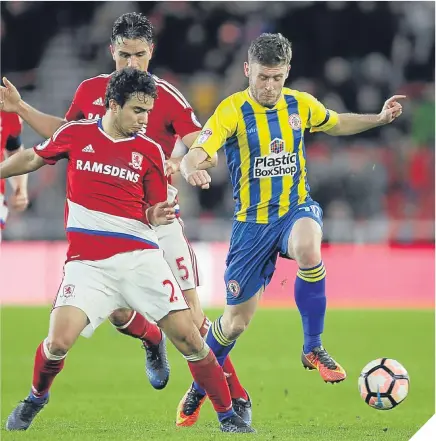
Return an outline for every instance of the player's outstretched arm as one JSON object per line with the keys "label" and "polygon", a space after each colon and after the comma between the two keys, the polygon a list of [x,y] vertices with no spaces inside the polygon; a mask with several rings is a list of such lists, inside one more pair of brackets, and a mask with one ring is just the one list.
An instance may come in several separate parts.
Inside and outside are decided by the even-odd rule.
{"label": "player's outstretched arm", "polygon": [[19,152],[10,157],[4,161],[0,163],[0,178],[4,179],[29,173],[34,171],[40,168],[46,164],[44,160],[39,156],[35,153],[34,149],[27,149]]}
{"label": "player's outstretched arm", "polygon": [[16,113],[40,135],[45,138],[50,138],[57,129],[67,122],[66,120],[55,116],[42,113],[24,101],[15,86],[4,76],[3,81],[6,87],[0,86],[0,110],[10,113]]}
{"label": "player's outstretched arm", "polygon": [[356,134],[381,126],[391,123],[402,114],[402,106],[397,100],[407,98],[403,95],[395,95],[387,100],[384,104],[382,111],[378,114],[369,115],[355,114],[338,114],[338,123],[332,128],[326,131],[325,133],[335,136],[343,136]]}
{"label": "player's outstretched arm", "polygon": [[154,205],[146,210],[146,216],[148,221],[151,225],[155,227],[161,225],[165,225],[169,224],[173,222],[175,218],[175,209],[176,201],[172,202],[164,201],[166,202],[161,202]]}
{"label": "player's outstretched arm", "polygon": [[208,189],[211,181],[210,175],[204,170],[200,169],[200,164],[204,163],[209,157],[207,153],[203,149],[199,147],[195,147],[190,150],[183,158],[180,164],[180,171],[182,175],[188,183],[194,186],[198,186],[204,189]]}

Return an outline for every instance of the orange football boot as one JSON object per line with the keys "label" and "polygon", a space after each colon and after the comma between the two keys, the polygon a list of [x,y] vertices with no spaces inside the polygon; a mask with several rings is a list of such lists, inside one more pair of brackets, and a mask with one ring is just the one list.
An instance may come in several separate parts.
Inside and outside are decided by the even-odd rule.
{"label": "orange football boot", "polygon": [[310,353],[306,354],[302,352],[301,360],[305,368],[311,370],[317,369],[325,382],[332,383],[338,383],[346,379],[346,372],[328,353],[322,346],[320,346],[313,349]]}
{"label": "orange football boot", "polygon": [[190,388],[179,403],[177,410],[176,422],[176,426],[183,427],[188,427],[194,425],[197,421],[199,417],[201,407],[206,399],[207,395],[202,395],[198,393],[192,384]]}

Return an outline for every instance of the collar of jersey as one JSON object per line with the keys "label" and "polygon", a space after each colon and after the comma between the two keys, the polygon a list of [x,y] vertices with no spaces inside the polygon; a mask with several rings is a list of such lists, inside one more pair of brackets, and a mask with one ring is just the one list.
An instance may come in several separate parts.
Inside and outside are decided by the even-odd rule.
{"label": "collar of jersey", "polygon": [[257,112],[266,113],[264,112],[271,111],[280,110],[287,107],[287,105],[283,92],[279,100],[274,107],[270,109],[270,108],[263,106],[253,99],[251,98],[248,87],[245,91],[246,98],[249,102],[253,108],[254,111]]}
{"label": "collar of jersey", "polygon": [[102,126],[102,118],[99,118],[97,121],[97,125],[100,132],[110,140],[115,143],[121,142],[134,140],[136,138],[137,134],[131,137],[125,138],[113,139],[110,135],[105,132]]}

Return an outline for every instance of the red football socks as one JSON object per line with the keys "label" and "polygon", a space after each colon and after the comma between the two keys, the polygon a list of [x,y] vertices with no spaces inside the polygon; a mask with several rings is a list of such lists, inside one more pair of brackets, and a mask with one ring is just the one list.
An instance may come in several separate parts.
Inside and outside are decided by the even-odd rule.
{"label": "red football socks", "polygon": [[135,311],[133,311],[131,316],[129,320],[125,325],[121,326],[116,326],[116,329],[121,333],[136,338],[143,340],[147,345],[158,345],[162,339],[162,335],[161,331],[158,326],[150,322],[143,316]]}

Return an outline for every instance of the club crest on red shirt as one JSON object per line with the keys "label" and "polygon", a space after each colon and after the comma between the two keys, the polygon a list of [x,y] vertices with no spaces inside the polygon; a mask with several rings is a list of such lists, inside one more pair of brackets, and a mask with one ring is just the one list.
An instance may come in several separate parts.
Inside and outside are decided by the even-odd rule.
{"label": "club crest on red shirt", "polygon": [[128,164],[131,166],[135,169],[138,170],[142,170],[143,155],[139,153],[135,152],[132,152],[132,161]]}

